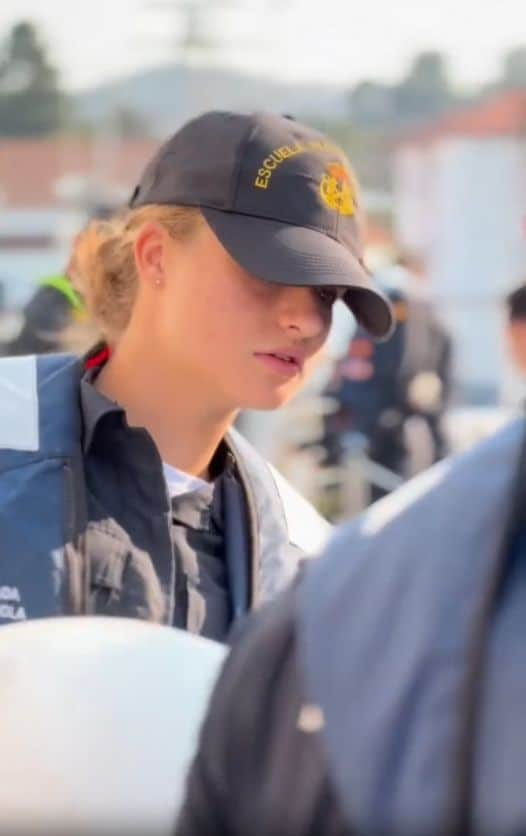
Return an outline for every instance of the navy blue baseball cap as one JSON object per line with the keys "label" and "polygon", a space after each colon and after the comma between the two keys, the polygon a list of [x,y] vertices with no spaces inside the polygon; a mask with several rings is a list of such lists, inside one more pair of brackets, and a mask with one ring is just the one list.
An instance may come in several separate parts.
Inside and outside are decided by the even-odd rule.
{"label": "navy blue baseball cap", "polygon": [[243,114],[212,110],[187,123],[161,147],[147,166],[129,202],[131,208],[152,204],[198,206],[211,229],[234,260],[254,276],[282,285],[342,288],[344,300],[360,324],[376,338],[387,338],[392,331],[393,319],[389,301],[374,284],[364,264],[359,221],[360,209],[357,182],[347,159],[339,147],[323,134],[288,117],[266,113]]}

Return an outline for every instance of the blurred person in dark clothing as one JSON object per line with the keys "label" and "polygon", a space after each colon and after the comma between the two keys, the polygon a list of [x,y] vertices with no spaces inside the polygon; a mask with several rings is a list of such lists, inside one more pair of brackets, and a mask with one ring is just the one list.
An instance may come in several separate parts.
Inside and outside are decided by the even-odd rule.
{"label": "blurred person in dark clothing", "polygon": [[192,768],[176,836],[490,836],[518,836],[526,833],[524,696],[526,692],[526,426],[522,418],[461,456],[448,458],[371,507],[365,514],[337,530],[322,558],[308,562],[295,585],[257,615],[234,645],[216,686],[202,730],[199,750]]}
{"label": "blurred person in dark clothing", "polygon": [[526,376],[526,282],[521,284],[506,296],[507,324],[507,341],[512,360],[519,373]]}
{"label": "blurred person in dark clothing", "polygon": [[75,320],[83,319],[85,315],[84,305],[80,296],[72,285],[67,270],[63,273],[50,276],[41,280],[36,290],[22,310],[22,320],[19,332],[10,340],[0,345],[0,354],[10,356],[47,353],[58,351],[62,348],[62,333]]}
{"label": "blurred person in dark clothing", "polygon": [[[378,277],[389,297],[395,312],[396,330],[387,342],[376,342],[359,327],[351,340],[347,353],[337,364],[327,391],[337,402],[337,410],[327,417],[324,443],[327,453],[326,464],[334,464],[342,461],[346,435],[358,433],[367,439],[367,454],[375,462],[402,476],[407,474],[408,451],[405,435],[405,425],[408,418],[418,416],[426,426],[430,442],[432,463],[447,454],[447,443],[440,424],[450,388],[451,340],[445,328],[438,319],[425,287],[415,259],[401,256],[398,265]],[[383,489],[372,486],[372,500],[384,495]]]}
{"label": "blurred person in dark clothing", "polygon": [[[22,311],[22,319],[19,331],[12,339],[0,345],[0,355],[11,356],[49,353],[64,350],[64,335],[71,325],[85,322],[88,318],[81,295],[75,287],[73,273],[74,269],[73,256],[71,256],[63,272],[45,277],[39,281],[36,289]],[[99,204],[89,208],[87,219],[102,220],[109,218],[113,208],[105,204]]]}

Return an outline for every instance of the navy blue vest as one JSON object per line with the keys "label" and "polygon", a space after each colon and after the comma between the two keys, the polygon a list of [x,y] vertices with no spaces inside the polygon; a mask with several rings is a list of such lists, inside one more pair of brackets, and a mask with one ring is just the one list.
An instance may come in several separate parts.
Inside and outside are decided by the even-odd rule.
{"label": "navy blue vest", "polygon": [[[83,612],[91,561],[85,492],[79,383],[82,372],[81,360],[70,355],[44,355],[36,357],[0,358],[0,624],[55,614]],[[298,564],[307,550],[319,548],[331,528],[259,455],[238,433],[230,431],[225,440],[234,457],[246,500],[250,557],[250,591],[246,596],[253,606],[275,596],[295,574]],[[161,592],[167,600],[159,607],[153,599],[155,584],[151,585],[152,606],[145,605],[145,612],[162,613],[154,618],[172,624],[173,595],[167,583]],[[122,568],[111,556],[99,555],[99,574],[103,572],[108,589]],[[224,535],[234,540],[238,533],[230,529]],[[153,578],[156,569],[153,565],[149,573]],[[125,484],[117,487],[125,492]]]}

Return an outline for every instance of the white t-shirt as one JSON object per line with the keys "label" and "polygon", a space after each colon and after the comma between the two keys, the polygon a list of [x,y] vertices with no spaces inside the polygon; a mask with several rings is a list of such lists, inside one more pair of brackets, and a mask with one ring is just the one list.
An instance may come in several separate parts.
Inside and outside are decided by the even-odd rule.
{"label": "white t-shirt", "polygon": [[206,486],[208,483],[200,478],[187,473],[163,462],[163,469],[164,475],[167,485],[170,498],[176,497],[180,495],[198,490]]}

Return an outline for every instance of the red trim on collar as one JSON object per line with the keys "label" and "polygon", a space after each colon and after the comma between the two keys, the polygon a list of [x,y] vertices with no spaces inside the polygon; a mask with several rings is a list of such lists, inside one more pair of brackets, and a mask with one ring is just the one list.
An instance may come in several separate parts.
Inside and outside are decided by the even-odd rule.
{"label": "red trim on collar", "polygon": [[102,366],[106,363],[110,356],[110,351],[108,347],[104,347],[101,351],[94,355],[88,358],[85,362],[85,369],[86,371],[90,369],[95,368]]}

